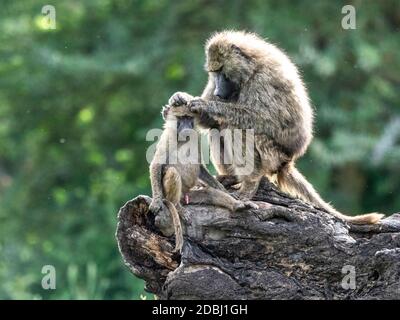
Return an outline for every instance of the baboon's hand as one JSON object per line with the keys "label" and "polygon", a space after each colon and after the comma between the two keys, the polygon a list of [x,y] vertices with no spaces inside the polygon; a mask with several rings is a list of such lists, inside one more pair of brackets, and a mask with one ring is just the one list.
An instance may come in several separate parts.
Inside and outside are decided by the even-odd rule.
{"label": "baboon's hand", "polygon": [[163,202],[162,199],[154,198],[156,199],[153,199],[149,207],[149,211],[154,212],[152,213],[157,213],[162,210],[163,206]]}
{"label": "baboon's hand", "polygon": [[259,209],[259,206],[258,205],[251,201],[244,201],[244,206],[245,204],[246,209]]}
{"label": "baboon's hand", "polygon": [[237,211],[249,209],[258,209],[259,207],[258,205],[250,201],[238,201],[238,204],[236,206],[235,211]]}
{"label": "baboon's hand", "polygon": [[189,109],[192,113],[197,113],[207,112],[207,105],[205,101],[203,99],[199,98],[195,98],[191,100],[188,105]]}
{"label": "baboon's hand", "polygon": [[171,107],[170,105],[166,105],[164,106],[163,107],[161,113],[164,120],[167,120],[168,115],[171,114],[177,117],[188,116],[194,116],[194,114],[189,111],[188,107],[184,105],[184,106]]}
{"label": "baboon's hand", "polygon": [[175,107],[184,105],[188,105],[188,104],[193,98],[193,96],[187,93],[183,92],[176,92],[170,97],[169,102],[168,102],[170,106]]}

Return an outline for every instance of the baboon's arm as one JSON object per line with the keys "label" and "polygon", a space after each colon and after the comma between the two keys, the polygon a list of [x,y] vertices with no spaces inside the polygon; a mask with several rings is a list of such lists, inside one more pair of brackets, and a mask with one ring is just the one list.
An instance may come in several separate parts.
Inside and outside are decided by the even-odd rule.
{"label": "baboon's arm", "polygon": [[198,119],[200,126],[209,129],[218,129],[220,125],[220,124],[215,118],[210,115],[206,113],[200,113],[197,119]]}
{"label": "baboon's arm", "polygon": [[209,172],[206,167],[202,164],[200,164],[200,170],[199,179],[201,180],[210,186],[210,187],[226,192],[226,190],[223,185],[214,178]]}
{"label": "baboon's arm", "polygon": [[234,128],[241,129],[253,129],[255,134],[262,134],[273,135],[272,127],[274,128],[271,117],[268,117],[269,113],[267,110],[256,109],[256,108],[246,105],[239,105],[236,103],[217,101],[206,101],[202,99],[195,99],[190,102],[189,107],[192,112],[200,114],[200,118],[206,115],[216,120],[229,125]]}
{"label": "baboon's arm", "polygon": [[157,199],[159,200],[163,198],[162,183],[162,179],[163,165],[161,164],[156,163],[152,162],[150,166],[150,176],[152,191],[152,195],[153,199]]}

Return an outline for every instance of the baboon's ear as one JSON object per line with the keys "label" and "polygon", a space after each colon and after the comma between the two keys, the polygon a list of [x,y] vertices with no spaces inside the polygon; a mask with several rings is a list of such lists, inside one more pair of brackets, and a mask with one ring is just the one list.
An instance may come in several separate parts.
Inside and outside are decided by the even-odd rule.
{"label": "baboon's ear", "polygon": [[162,107],[162,109],[161,113],[164,120],[166,120],[168,115],[169,109],[170,111],[170,106],[168,105],[166,105]]}

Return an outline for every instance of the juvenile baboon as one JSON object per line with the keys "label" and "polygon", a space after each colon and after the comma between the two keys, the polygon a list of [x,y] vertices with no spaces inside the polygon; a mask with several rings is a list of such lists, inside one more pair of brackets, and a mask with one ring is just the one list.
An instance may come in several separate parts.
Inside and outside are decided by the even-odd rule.
{"label": "juvenile baboon", "polygon": [[271,180],[275,180],[281,190],[326,210],[338,218],[357,224],[372,224],[378,222],[384,215],[375,213],[352,217],[344,215],[322,200],[312,186],[295,167],[295,161],[304,154],[312,139],[313,112],[306,89],[296,67],[283,51],[252,33],[225,31],[213,35],[206,43],[206,70],[209,75],[208,83],[201,96],[195,98],[187,93],[177,92],[169,100],[170,105],[187,105],[190,112],[196,114],[200,125],[205,128],[232,129],[253,129],[255,134],[254,145],[254,169],[252,174],[241,176],[237,174],[238,164],[219,163],[214,159],[219,159],[225,148],[232,148],[235,152],[235,145],[217,145],[212,140],[210,147],[211,157],[219,175],[236,175],[241,184],[239,195],[241,199],[250,199],[256,191],[262,176],[266,175]]}
{"label": "juvenile baboon", "polygon": [[[193,117],[187,115],[187,111],[185,107],[179,107],[173,108],[175,113],[169,112],[169,107],[163,108],[163,116],[165,120],[164,130],[157,145],[155,154],[150,166],[150,175],[153,197],[152,202],[149,208],[152,212],[158,212],[165,203],[172,217],[176,239],[176,243],[175,250],[180,250],[183,243],[182,228],[179,216],[180,209],[180,201],[183,200],[187,203],[202,203],[225,207],[232,211],[250,208],[257,208],[257,205],[249,201],[245,202],[235,199],[225,191],[224,187],[211,175],[201,162],[201,156],[200,152],[191,159],[186,158],[182,159],[179,155],[184,155],[181,148],[188,142],[182,138],[184,131],[194,129],[195,125]],[[196,184],[199,178],[201,180],[210,187],[208,187],[190,192],[190,197],[189,192]],[[179,115],[183,108],[186,114]]]}

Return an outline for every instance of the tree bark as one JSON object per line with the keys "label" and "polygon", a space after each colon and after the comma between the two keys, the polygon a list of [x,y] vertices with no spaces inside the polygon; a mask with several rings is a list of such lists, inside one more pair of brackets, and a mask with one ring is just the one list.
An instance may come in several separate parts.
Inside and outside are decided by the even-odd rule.
{"label": "tree bark", "polygon": [[185,232],[182,254],[174,253],[174,236],[163,236],[171,233],[171,220],[166,209],[156,215],[148,211],[151,197],[139,196],[125,204],[119,211],[116,237],[123,260],[132,273],[145,280],[147,290],[155,294],[161,299],[400,299],[400,214],[395,214],[383,220],[380,224],[359,226],[346,224],[323,211],[280,192],[265,179],[253,199],[260,205],[259,209],[232,213],[225,209],[204,205],[186,205],[182,213]]}

